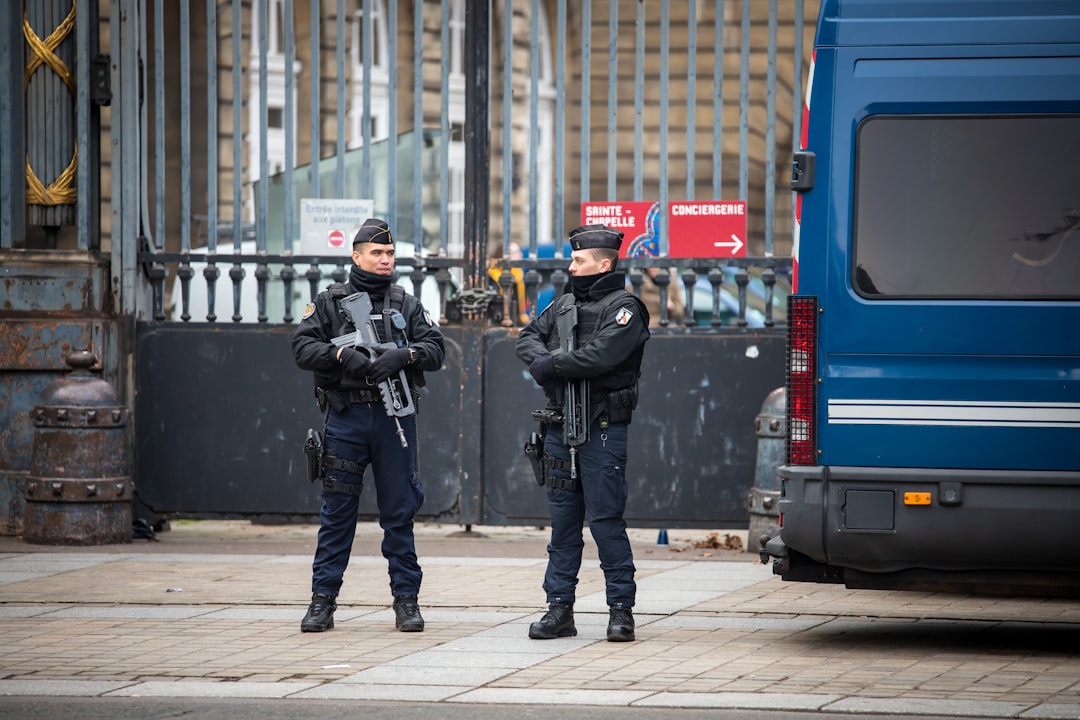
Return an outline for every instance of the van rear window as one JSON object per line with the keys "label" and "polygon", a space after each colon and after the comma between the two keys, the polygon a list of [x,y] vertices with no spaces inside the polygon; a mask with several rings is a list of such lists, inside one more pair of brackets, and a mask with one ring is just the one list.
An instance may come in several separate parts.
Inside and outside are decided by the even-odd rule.
{"label": "van rear window", "polygon": [[856,291],[866,298],[1045,299],[1080,299],[1080,115],[1010,116],[873,116],[862,122],[857,130],[852,282]]}

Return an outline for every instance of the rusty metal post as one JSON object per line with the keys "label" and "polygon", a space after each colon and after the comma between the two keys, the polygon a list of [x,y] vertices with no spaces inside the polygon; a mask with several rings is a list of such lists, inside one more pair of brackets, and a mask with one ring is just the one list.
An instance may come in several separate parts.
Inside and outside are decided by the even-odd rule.
{"label": "rusty metal post", "polygon": [[53,382],[43,391],[38,404],[32,411],[34,430],[31,461],[25,488],[25,508],[23,520],[23,538],[28,543],[63,545],[94,545],[132,542],[133,485],[125,435],[128,413],[109,384],[91,374],[90,370],[98,361],[90,351],[74,351],[64,360],[73,370],[69,375]]}
{"label": "rusty metal post", "polygon": [[759,414],[755,419],[755,429],[758,439],[754,485],[749,492],[747,500],[750,515],[747,547],[746,551],[757,553],[767,540],[779,534],[778,520],[779,516],[777,505],[780,493],[780,482],[777,469],[784,459],[786,432],[786,391],[783,386],[769,393],[763,403]]}

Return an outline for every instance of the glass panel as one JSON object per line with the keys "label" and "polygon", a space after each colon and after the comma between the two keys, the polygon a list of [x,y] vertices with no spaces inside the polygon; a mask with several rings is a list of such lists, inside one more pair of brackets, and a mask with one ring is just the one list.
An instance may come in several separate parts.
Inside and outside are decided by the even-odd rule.
{"label": "glass panel", "polygon": [[869,298],[910,297],[989,299],[1019,299],[1080,298],[1080,133],[1080,116],[876,116],[863,121],[857,132],[853,285],[858,293]]}

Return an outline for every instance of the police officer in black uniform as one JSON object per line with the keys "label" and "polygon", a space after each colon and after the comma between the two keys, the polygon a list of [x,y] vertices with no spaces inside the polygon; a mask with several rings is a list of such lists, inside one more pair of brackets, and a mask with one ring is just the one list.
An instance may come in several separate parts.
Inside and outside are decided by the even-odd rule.
{"label": "police officer in black uniform", "polygon": [[[307,306],[291,342],[297,366],[314,374],[317,401],[326,413],[322,467],[321,523],[313,566],[312,601],[300,627],[303,632],[319,632],[332,629],[336,600],[350,556],[358,515],[359,498],[366,466],[372,466],[380,524],[383,530],[382,553],[387,560],[397,630],[418,633],[425,627],[418,603],[422,574],[415,551],[413,520],[425,497],[417,469],[415,413],[399,419],[406,443],[402,443],[395,420],[388,415],[376,384],[404,370],[415,401],[417,388],[423,385],[423,372],[441,369],[445,352],[442,334],[418,299],[392,283],[395,250],[388,223],[375,218],[366,220],[353,239],[353,264],[347,284],[334,283]],[[373,305],[372,317],[380,342],[396,345],[372,357],[362,349],[334,346],[332,339],[356,330],[346,319],[339,302],[355,292],[367,292]],[[391,319],[399,311],[403,330],[383,318],[383,308]]]}
{"label": "police officer in black uniform", "polygon": [[[625,289],[625,273],[615,272],[623,233],[601,225],[587,225],[570,231],[572,292],[560,297],[521,331],[515,350],[547,397],[549,418],[561,416],[566,409],[563,402],[567,380],[586,379],[588,387],[588,440],[571,454],[561,421],[547,423],[544,460],[551,526],[549,560],[543,584],[550,610],[529,628],[529,637],[536,639],[576,636],[573,609],[583,548],[583,524],[586,518],[597,547],[605,579],[609,618],[607,640],[616,642],[634,640],[635,567],[623,517],[628,491],[625,475],[628,427],[637,399],[637,389],[644,346],[650,335],[648,313],[643,304]],[[577,306],[576,347],[567,352],[565,338],[558,337],[558,313],[572,303]]]}

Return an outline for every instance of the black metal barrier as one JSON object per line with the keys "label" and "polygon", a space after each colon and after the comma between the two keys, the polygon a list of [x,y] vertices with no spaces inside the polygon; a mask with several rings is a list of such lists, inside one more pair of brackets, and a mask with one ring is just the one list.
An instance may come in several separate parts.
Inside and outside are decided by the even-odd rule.
{"label": "black metal barrier", "polygon": [[[783,380],[785,337],[779,329],[716,334],[693,334],[655,330],[646,347],[640,384],[640,401],[629,430],[627,523],[640,527],[747,527],[746,495],[753,484],[756,456],[754,420],[763,398]],[[484,521],[495,524],[547,523],[546,495],[535,483],[521,448],[529,431],[535,429],[528,412],[543,405],[542,394],[514,353],[515,332],[488,331],[485,374],[484,451]]]}
{"label": "black metal barrier", "polygon": [[[322,416],[315,405],[310,374],[295,368],[290,346],[293,325],[239,325],[156,323],[140,326],[136,353],[135,452],[137,511],[153,517],[278,517],[288,520],[313,519],[319,511],[319,491],[306,480],[302,447],[308,427],[321,427]],[[681,330],[656,329],[646,349],[639,407],[630,429],[628,522],[639,527],[746,527],[748,520],[745,498],[754,481],[756,450],[754,419],[765,396],[783,382],[783,328],[732,328],[725,332],[691,333]],[[477,338],[460,327],[446,327],[446,368],[430,375],[419,403],[418,453],[426,497],[422,518],[462,524],[547,524],[546,496],[533,480],[521,447],[533,426],[529,411],[542,405],[542,395],[514,353],[515,329],[491,328],[463,349],[463,337]],[[465,381],[464,362],[475,368],[474,357],[482,357],[482,381]],[[367,519],[375,516],[374,492],[370,489],[361,496],[361,512]],[[481,388],[482,397],[463,397],[462,388]]]}
{"label": "black metal barrier", "polygon": [[[323,416],[315,404],[311,374],[295,368],[290,343],[294,325],[153,324],[140,327],[137,353],[137,392],[135,408],[136,479],[139,507],[157,516],[208,517],[279,515],[298,519],[319,514],[319,490],[307,481],[302,448],[308,427],[322,428]],[[417,442],[426,494],[425,514],[451,520],[456,513],[459,490],[460,440],[438,428],[453,428],[462,410],[454,369],[430,374],[419,404],[421,428]],[[447,367],[460,369],[460,347],[447,342]],[[375,514],[374,493],[369,491],[362,495],[361,512]]]}

